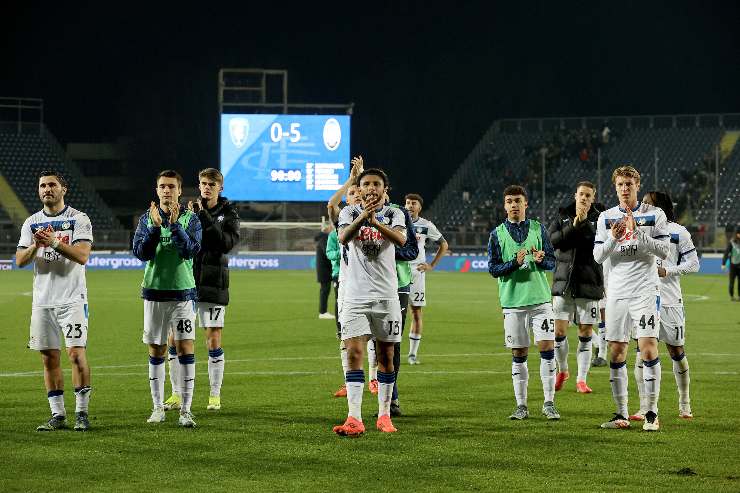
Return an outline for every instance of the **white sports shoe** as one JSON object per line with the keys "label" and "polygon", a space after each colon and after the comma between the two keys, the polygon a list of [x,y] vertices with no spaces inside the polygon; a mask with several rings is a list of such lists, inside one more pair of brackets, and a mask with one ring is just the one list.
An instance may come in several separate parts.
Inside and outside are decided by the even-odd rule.
{"label": "white sports shoe", "polygon": [[193,414],[189,412],[185,412],[180,414],[179,419],[179,424],[181,427],[192,428],[196,427],[196,423],[195,423]]}
{"label": "white sports shoe", "polygon": [[659,431],[660,426],[659,425],[659,420],[656,413],[652,411],[648,411],[645,416],[645,419],[643,423],[643,428],[642,426],[643,431]]}
{"label": "white sports shoe", "polygon": [[326,313],[320,313],[318,317],[320,319],[329,319],[333,320],[335,319],[334,315],[328,312],[324,312]]}
{"label": "white sports shoe", "polygon": [[148,423],[157,423],[164,422],[166,417],[165,411],[163,407],[155,407],[152,412],[151,416],[147,420]]}

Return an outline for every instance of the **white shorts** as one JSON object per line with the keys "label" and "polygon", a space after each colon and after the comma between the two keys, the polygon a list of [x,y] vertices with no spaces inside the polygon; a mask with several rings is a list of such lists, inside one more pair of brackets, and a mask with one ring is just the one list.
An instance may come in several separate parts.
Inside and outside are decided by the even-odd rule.
{"label": "white shorts", "polygon": [[30,336],[28,347],[34,350],[61,349],[61,341],[62,337],[66,348],[77,347],[86,347],[88,332],[88,304],[75,304],[58,307],[46,308],[36,307],[32,308],[30,327]]}
{"label": "white shorts", "polygon": [[555,320],[566,320],[574,324],[591,325],[598,324],[600,319],[598,307],[598,301],[589,299],[558,296],[554,296],[552,303]]}
{"label": "white shorts", "polygon": [[637,339],[645,337],[658,338],[660,326],[660,318],[659,309],[660,297],[656,295],[648,295],[633,298],[619,299],[608,299],[606,310],[606,341],[629,342],[630,338]]}
{"label": "white shorts", "polygon": [[532,306],[525,309],[503,309],[504,318],[505,340],[506,347],[511,348],[522,348],[529,347],[531,343],[529,333],[530,329],[532,330],[535,342],[555,340],[554,314],[551,303],[545,303]]}
{"label": "white shorts", "polygon": [[145,344],[166,345],[168,336],[171,330],[175,340],[195,340],[195,322],[196,316],[195,301],[156,301],[144,300],[144,330],[142,340]]}
{"label": "white shorts", "polygon": [[416,269],[417,265],[411,265],[412,280],[410,288],[410,298],[409,298],[411,306],[421,307],[426,306],[425,287],[425,272],[421,272]]}
{"label": "white shorts", "polygon": [[223,329],[225,316],[226,306],[218,304],[205,302],[197,302],[196,306],[197,310],[197,315],[199,322],[201,328],[211,328],[215,327]]}
{"label": "white shorts", "polygon": [[669,307],[661,306],[660,311],[660,327],[659,340],[664,342],[669,345],[674,346],[684,346],[685,342],[685,314],[683,306],[671,306]]}
{"label": "white shorts", "polygon": [[354,302],[344,301],[340,316],[341,336],[342,341],[355,337],[368,336],[384,342],[400,342],[402,338],[400,301],[396,298],[391,300],[385,300],[361,302]]}

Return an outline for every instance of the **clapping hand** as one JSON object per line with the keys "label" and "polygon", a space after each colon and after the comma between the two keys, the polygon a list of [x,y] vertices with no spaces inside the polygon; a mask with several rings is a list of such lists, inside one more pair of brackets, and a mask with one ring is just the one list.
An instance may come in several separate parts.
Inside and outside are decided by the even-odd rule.
{"label": "clapping hand", "polygon": [[534,246],[532,246],[531,249],[535,263],[540,263],[544,260],[545,254],[544,250],[539,250]]}
{"label": "clapping hand", "polygon": [[170,205],[169,217],[169,221],[171,225],[178,221],[176,220],[178,219],[180,210],[180,206],[179,202],[174,202],[174,203]]}
{"label": "clapping hand", "polygon": [[189,201],[187,204],[187,208],[190,212],[197,213],[204,208],[203,207],[201,202],[203,198],[199,198],[194,201]]}
{"label": "clapping hand", "polygon": [[526,249],[522,249],[517,252],[516,259],[516,261],[518,265],[523,265],[525,258],[527,254],[528,253]]}
{"label": "clapping hand", "polygon": [[155,227],[160,227],[162,224],[162,218],[159,212],[158,206],[152,201],[150,204],[149,214],[152,222]]}
{"label": "clapping hand", "polygon": [[53,243],[56,238],[55,237],[54,231],[51,225],[47,225],[47,227],[43,229],[38,229],[34,234],[34,241],[37,246],[41,246],[48,247]]}
{"label": "clapping hand", "polygon": [[576,216],[574,220],[574,225],[580,222],[582,222],[586,220],[588,211],[584,206],[578,203],[576,203]]}
{"label": "clapping hand", "polygon": [[355,181],[357,178],[364,169],[364,164],[363,157],[361,155],[352,158],[351,161],[352,166],[350,172],[350,178]]}
{"label": "clapping hand", "polygon": [[617,240],[621,238],[625,235],[627,228],[626,222],[623,218],[619,220],[614,222],[613,221],[611,229],[612,235]]}

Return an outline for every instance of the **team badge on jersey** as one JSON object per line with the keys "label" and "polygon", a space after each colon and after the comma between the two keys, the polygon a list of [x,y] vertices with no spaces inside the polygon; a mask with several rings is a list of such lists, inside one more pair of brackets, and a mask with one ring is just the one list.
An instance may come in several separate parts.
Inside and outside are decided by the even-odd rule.
{"label": "team badge on jersey", "polygon": [[68,221],[64,221],[66,222],[62,223],[62,229],[65,230],[69,229],[71,225]]}

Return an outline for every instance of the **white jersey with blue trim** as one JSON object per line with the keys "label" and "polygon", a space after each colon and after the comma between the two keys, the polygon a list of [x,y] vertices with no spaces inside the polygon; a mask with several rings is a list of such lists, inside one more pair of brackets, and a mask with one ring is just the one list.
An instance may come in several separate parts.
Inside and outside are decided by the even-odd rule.
{"label": "white jersey with blue trim", "polygon": [[[85,266],[68,259],[50,247],[41,247],[37,249],[34,262],[33,306],[41,308],[56,307],[79,303],[87,303],[87,295],[85,273]],[[88,215],[67,205],[62,211],[55,215],[48,215],[42,210],[28,217],[22,226],[18,249],[30,248],[34,244],[33,235],[36,231],[52,226],[56,239],[70,246],[79,241],[93,241],[92,227]]]}
{"label": "white jersey with blue trim", "polygon": [[427,237],[433,241],[438,242],[444,239],[443,236],[432,222],[419,216],[413,223],[419,251],[418,257],[409,263],[412,265],[418,265],[427,261],[426,257],[425,246]]}
{"label": "white jersey with blue trim", "polygon": [[606,287],[606,296],[610,299],[625,299],[660,293],[656,259],[665,257],[668,249],[667,241],[669,237],[666,230],[667,220],[665,214],[660,208],[644,203],[640,203],[632,210],[636,225],[635,230],[628,230],[622,238],[616,239],[612,236],[611,229],[613,224],[625,218],[626,211],[617,206],[600,213],[598,221],[594,249],[594,259],[601,264],[608,260],[608,283]]}
{"label": "white jersey with blue trim", "polygon": [[[398,283],[395,258],[395,245],[373,226],[365,223],[358,230],[342,251],[340,274],[342,274],[342,302],[357,302],[398,299]],[[395,207],[384,206],[376,212],[376,218],[389,228],[405,230],[405,217],[402,210]],[[340,213],[338,224],[340,231],[351,224],[364,211],[358,204],[345,207]]]}
{"label": "white jersey with blue trim", "polygon": [[674,222],[668,222],[666,228],[670,238],[670,247],[668,257],[664,260],[657,260],[657,264],[665,269],[667,276],[660,278],[661,305],[666,306],[682,306],[683,304],[680,280],[681,275],[699,271],[699,260],[690,234],[684,226]]}

